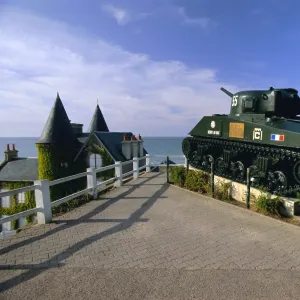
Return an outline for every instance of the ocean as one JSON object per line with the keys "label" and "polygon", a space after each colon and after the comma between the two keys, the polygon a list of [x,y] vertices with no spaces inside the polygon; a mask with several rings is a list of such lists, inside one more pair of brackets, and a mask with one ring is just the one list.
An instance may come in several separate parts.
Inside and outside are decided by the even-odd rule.
{"label": "ocean", "polygon": [[[149,154],[156,155],[163,155],[167,156],[176,155],[183,155],[181,145],[182,141],[184,137],[143,137],[144,143],[144,147]],[[10,143],[10,148],[13,143],[15,144],[15,148],[19,151],[18,156],[21,157],[37,157],[37,149],[35,145],[39,138],[33,137],[9,137],[5,138],[0,136],[0,164],[4,159],[4,152],[6,149],[6,145]],[[178,158],[174,158],[170,157],[170,160],[180,164],[184,163],[184,159]],[[152,160],[155,163],[159,163],[166,158],[156,158]]]}

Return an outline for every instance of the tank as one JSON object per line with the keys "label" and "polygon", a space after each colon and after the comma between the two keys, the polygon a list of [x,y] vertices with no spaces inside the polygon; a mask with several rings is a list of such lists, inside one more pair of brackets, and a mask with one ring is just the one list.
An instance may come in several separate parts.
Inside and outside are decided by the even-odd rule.
{"label": "tank", "polygon": [[300,116],[300,98],[296,89],[292,88],[275,88],[271,87],[267,90],[258,90],[240,91],[234,94],[222,87],[221,90],[231,98],[230,114],[215,114],[203,117],[190,132],[188,137],[184,138],[182,144],[182,150],[188,161],[192,167],[206,171],[210,170],[212,161],[214,161],[215,174],[237,182],[246,183],[246,169],[251,167],[252,186],[261,187],[270,192],[282,195],[293,195],[300,190]]}

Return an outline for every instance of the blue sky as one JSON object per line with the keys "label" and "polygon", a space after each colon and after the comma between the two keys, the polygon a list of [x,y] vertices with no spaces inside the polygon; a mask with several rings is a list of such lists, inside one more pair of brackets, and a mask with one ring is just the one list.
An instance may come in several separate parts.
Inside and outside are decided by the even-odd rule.
{"label": "blue sky", "polygon": [[42,130],[58,90],[72,122],[82,122],[86,130],[98,99],[111,131],[131,131],[147,136],[185,136],[203,115],[228,112],[230,103],[228,97],[219,90],[222,85],[234,92],[243,89],[262,89],[270,87],[293,87],[299,90],[300,74],[299,47],[300,43],[300,5],[297,0],[232,1],[210,0],[144,0],[110,1],[54,0],[50,1],[28,0],[0,0],[0,75],[2,83],[0,87],[0,136],[39,136]]}

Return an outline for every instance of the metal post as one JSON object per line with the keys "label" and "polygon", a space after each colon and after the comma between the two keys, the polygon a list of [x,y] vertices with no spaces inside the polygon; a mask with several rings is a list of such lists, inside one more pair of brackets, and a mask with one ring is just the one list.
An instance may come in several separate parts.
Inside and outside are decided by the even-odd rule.
{"label": "metal post", "polygon": [[211,195],[213,199],[214,197],[214,193],[215,195],[214,190],[214,162],[212,159],[211,164]]}
{"label": "metal post", "polygon": [[251,180],[250,176],[251,176],[250,168],[247,168],[247,189],[246,202],[246,206],[248,210],[250,207],[250,192]]}
{"label": "metal post", "polygon": [[189,160],[186,160],[186,176],[188,174],[189,170]]}
{"label": "metal post", "polygon": [[167,183],[169,183],[169,156],[167,156]]}

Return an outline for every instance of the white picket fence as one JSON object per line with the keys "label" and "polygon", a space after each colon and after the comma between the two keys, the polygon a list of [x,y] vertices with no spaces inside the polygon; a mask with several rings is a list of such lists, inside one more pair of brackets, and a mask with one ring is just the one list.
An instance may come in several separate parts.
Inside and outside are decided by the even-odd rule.
{"label": "white picket fence", "polygon": [[[37,224],[45,224],[51,222],[52,218],[52,207],[59,205],[77,197],[88,193],[95,198],[99,190],[100,190],[113,182],[117,188],[123,184],[123,179],[129,176],[133,176],[134,180],[138,178],[141,170],[145,169],[146,172],[150,172],[152,167],[163,166],[167,166],[164,164],[155,164],[151,163],[151,158],[157,157],[166,158],[168,157],[165,155],[147,155],[143,157],[136,157],[129,161],[122,162],[118,161],[111,165],[94,169],[96,168],[88,168],[86,172],[81,173],[51,181],[47,180],[36,180],[33,185],[3,192],[0,192],[0,198],[30,191],[34,191],[35,195],[36,207],[16,214],[7,216],[0,218],[0,224],[2,224],[22,218],[37,213]],[[87,176],[87,188],[81,191],[69,195],[65,197],[52,202],[50,200],[50,187],[59,184],[73,180]],[[115,169],[115,177],[99,183],[97,183],[97,173],[109,170],[111,169]],[[133,164],[133,169],[123,175],[122,167],[128,164]],[[147,160],[144,166],[139,167],[139,160]],[[170,157],[185,158],[183,155],[167,155]],[[185,164],[181,164],[186,166],[186,158],[185,160]]]}

